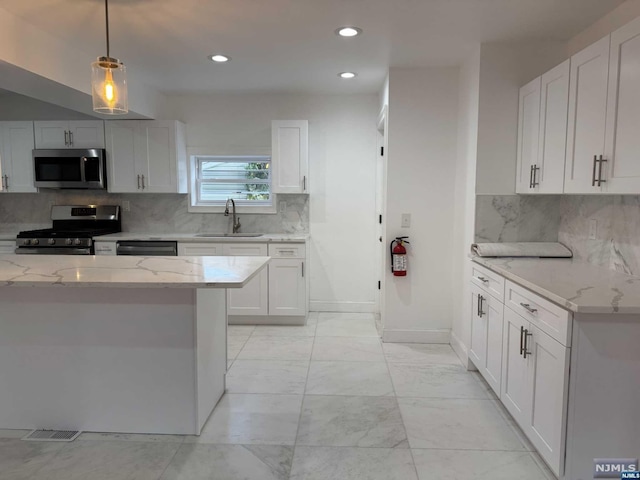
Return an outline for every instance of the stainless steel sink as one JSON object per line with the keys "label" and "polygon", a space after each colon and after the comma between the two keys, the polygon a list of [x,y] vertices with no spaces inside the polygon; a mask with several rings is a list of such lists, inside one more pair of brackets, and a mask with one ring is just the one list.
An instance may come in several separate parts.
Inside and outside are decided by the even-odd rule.
{"label": "stainless steel sink", "polygon": [[263,235],[262,233],[203,233],[194,235],[197,237],[207,237],[211,238],[222,237],[259,237]]}

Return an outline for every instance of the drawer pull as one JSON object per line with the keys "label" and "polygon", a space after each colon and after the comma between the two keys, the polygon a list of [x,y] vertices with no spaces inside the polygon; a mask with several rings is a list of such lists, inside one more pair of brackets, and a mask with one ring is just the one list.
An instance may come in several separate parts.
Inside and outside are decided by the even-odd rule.
{"label": "drawer pull", "polygon": [[520,355],[523,355],[524,349],[524,331],[525,331],[523,326],[521,326],[520,331]]}
{"label": "drawer pull", "polygon": [[520,305],[524,308],[530,313],[536,313],[538,310],[534,308],[531,307],[530,304],[520,303]]}
{"label": "drawer pull", "polygon": [[524,329],[524,341],[523,356],[526,360],[527,356],[532,354],[532,352],[528,350],[528,343],[527,341],[528,337],[532,337],[534,335],[531,333],[529,333],[528,329]]}
{"label": "drawer pull", "polygon": [[477,277],[478,279],[484,283],[489,283],[490,281],[484,277]]}

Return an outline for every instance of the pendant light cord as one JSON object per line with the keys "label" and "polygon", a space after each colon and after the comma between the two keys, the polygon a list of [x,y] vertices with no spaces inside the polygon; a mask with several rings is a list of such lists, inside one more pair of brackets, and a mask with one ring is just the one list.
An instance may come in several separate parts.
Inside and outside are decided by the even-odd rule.
{"label": "pendant light cord", "polygon": [[105,8],[106,30],[106,39],[107,57],[107,61],[110,61],[110,52],[109,31],[109,15],[108,4],[108,0],[105,0]]}

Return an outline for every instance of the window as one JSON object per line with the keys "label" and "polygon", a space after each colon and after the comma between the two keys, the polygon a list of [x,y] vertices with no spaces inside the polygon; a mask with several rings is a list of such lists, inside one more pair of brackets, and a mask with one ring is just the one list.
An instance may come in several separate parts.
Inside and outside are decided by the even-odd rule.
{"label": "window", "polygon": [[192,180],[191,203],[192,210],[209,211],[220,211],[220,207],[224,207],[227,199],[232,198],[235,202],[237,207],[246,211],[259,211],[270,212],[275,203],[271,189],[271,157],[267,155],[197,155],[192,158]]}

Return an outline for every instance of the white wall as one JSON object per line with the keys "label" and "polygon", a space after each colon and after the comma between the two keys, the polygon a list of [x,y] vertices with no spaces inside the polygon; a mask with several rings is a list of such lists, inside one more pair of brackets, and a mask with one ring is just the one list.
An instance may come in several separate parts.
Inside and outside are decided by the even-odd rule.
{"label": "white wall", "polygon": [[455,191],[453,277],[453,313],[451,339],[451,345],[465,363],[467,358],[467,346],[470,342],[470,328],[469,313],[470,309],[469,264],[468,254],[470,245],[474,240],[475,220],[475,179],[478,137],[480,59],[480,45],[474,51],[461,66],[458,87],[458,128]]}
{"label": "white wall", "polygon": [[377,245],[375,225],[375,186],[376,124],[379,100],[376,95],[333,96],[313,95],[286,95],[247,94],[243,95],[193,95],[168,97],[167,117],[177,118],[187,123],[187,142],[189,147],[210,149],[212,153],[237,151],[243,147],[269,148],[271,141],[270,121],[277,119],[309,119],[310,171],[310,212],[311,256],[310,261],[311,289],[310,296],[312,309],[342,311],[376,311],[377,283],[377,269],[374,261]]}
{"label": "white wall", "polygon": [[481,45],[479,107],[478,152],[478,165],[476,183],[476,193],[480,195],[506,195],[515,193],[517,125],[519,88],[523,85],[561,62],[565,59],[565,47],[563,42],[510,43],[486,43]]}
{"label": "white wall", "polygon": [[[454,184],[456,165],[458,74],[458,68],[391,68],[389,78],[388,159],[386,209],[387,213],[386,236],[389,241],[397,236],[410,235],[408,276],[395,278],[387,268],[383,337],[385,341],[434,342],[449,343],[452,314],[452,283]],[[402,212],[412,214],[411,228],[400,228]]]}
{"label": "white wall", "polygon": [[[90,65],[101,52],[91,54],[84,51],[79,46],[70,44],[16,16],[0,7],[0,87],[68,108],[91,114],[92,110],[90,76]],[[127,71],[130,109],[144,116],[155,117],[164,102],[164,96],[146,85],[140,75],[136,75],[135,68]]]}
{"label": "white wall", "polygon": [[567,44],[566,50],[567,58],[578,52],[588,46],[639,16],[640,16],[640,0],[628,0],[616,8],[589,27],[571,39]]}

